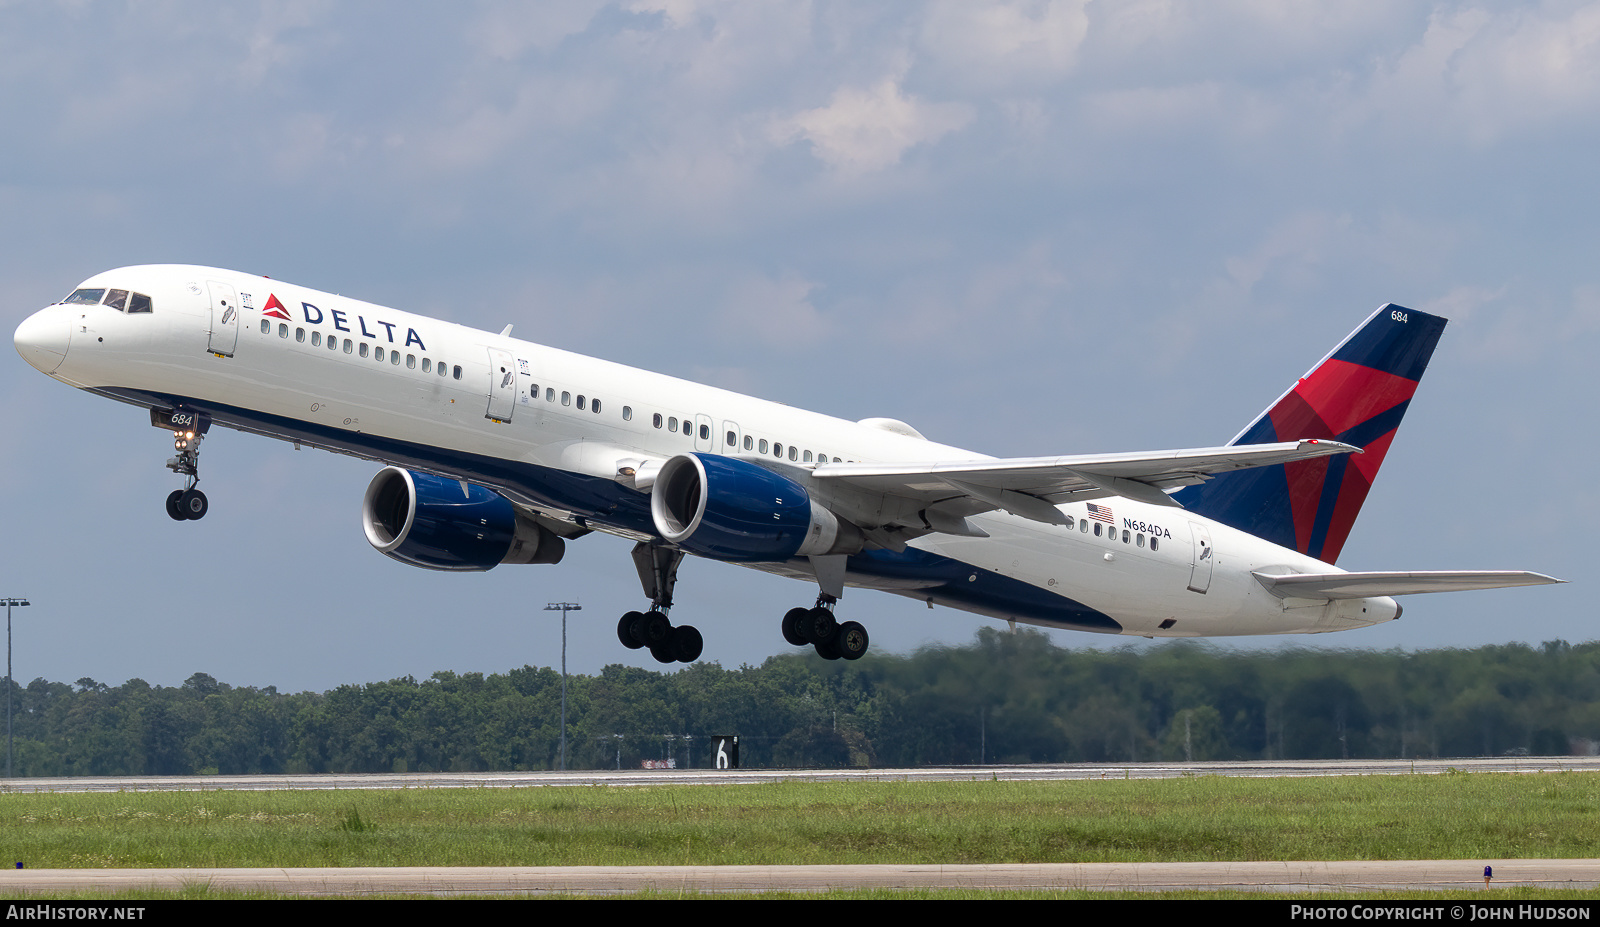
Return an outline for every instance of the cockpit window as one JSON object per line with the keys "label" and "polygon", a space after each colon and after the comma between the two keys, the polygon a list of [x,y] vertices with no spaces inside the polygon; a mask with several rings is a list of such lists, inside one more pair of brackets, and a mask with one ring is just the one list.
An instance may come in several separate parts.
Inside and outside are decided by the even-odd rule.
{"label": "cockpit window", "polygon": [[94,305],[102,303],[111,308],[128,313],[152,313],[152,299],[147,295],[122,289],[90,288],[79,288],[64,300],[62,304]]}

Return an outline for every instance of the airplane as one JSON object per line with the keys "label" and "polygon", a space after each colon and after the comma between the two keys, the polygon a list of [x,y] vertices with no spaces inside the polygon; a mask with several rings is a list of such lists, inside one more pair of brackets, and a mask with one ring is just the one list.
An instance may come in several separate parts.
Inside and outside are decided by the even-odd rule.
{"label": "airplane", "polygon": [[777,623],[786,641],[830,659],[858,659],[870,649],[866,627],[835,612],[846,587],[876,589],[1009,622],[1151,638],[1317,633],[1371,626],[1400,617],[1399,595],[1562,582],[1524,571],[1346,572],[1334,565],[1447,321],[1394,304],[1383,305],[1226,445],[1199,449],[999,459],[932,442],[907,423],[883,417],[849,421],[512,338],[512,325],[495,334],[241,272],[189,265],[145,265],[98,273],[17,326],[14,346],[29,364],[63,383],[147,409],[153,425],[173,432],[176,455],[166,465],[185,480],[165,501],[171,519],[199,520],[210,507],[199,483],[199,448],[214,424],[382,463],[361,501],[365,536],[374,549],[405,564],[439,571],[484,571],[501,564],[556,564],[569,542],[596,531],[628,539],[647,607],[619,617],[618,639],[663,663],[696,661],[705,644],[697,627],[671,621],[678,567],[685,555],[738,564],[816,584],[816,602],[790,608]]}

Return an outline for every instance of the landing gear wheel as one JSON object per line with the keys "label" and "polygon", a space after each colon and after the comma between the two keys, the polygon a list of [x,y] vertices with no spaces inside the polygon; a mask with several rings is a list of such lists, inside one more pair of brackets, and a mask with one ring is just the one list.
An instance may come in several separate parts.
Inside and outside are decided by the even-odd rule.
{"label": "landing gear wheel", "polygon": [[644,614],[636,611],[629,611],[623,615],[619,621],[617,632],[619,639],[624,646],[630,649],[638,649],[644,646],[641,636],[642,626],[645,618]]}
{"label": "landing gear wheel", "polygon": [[700,632],[693,626],[681,626],[674,629],[668,641],[668,648],[676,661],[684,663],[692,663],[699,658],[703,649],[703,638]]}
{"label": "landing gear wheel", "polygon": [[187,517],[179,507],[180,500],[184,492],[183,490],[175,490],[167,497],[166,504],[167,514],[174,520],[180,521],[187,520]]}
{"label": "landing gear wheel", "polygon": [[869,637],[864,627],[856,622],[851,621],[841,624],[833,642],[835,648],[845,660],[857,660],[866,653],[869,647]]}
{"label": "landing gear wheel", "polygon": [[676,658],[673,654],[669,643],[664,642],[649,648],[649,651],[654,659],[663,664],[669,664],[675,662]]}
{"label": "landing gear wheel", "polygon": [[[672,633],[673,629],[668,616],[656,609],[644,615],[637,634],[643,645],[650,648],[653,654],[657,647],[665,645]],[[661,662],[671,662],[665,659]]]}
{"label": "landing gear wheel", "polygon": [[198,520],[204,517],[208,510],[208,500],[204,493],[196,488],[181,492],[176,507],[186,520]]}
{"label": "landing gear wheel", "polygon": [[808,621],[804,624],[809,642],[815,644],[831,641],[837,632],[838,624],[831,610],[818,606],[808,610],[807,615]]}
{"label": "landing gear wheel", "polygon": [[813,645],[818,655],[827,660],[838,660],[842,655],[837,640],[832,638],[825,641],[818,642]]}
{"label": "landing gear wheel", "polygon": [[784,639],[791,645],[802,646],[811,642],[806,633],[809,628],[808,615],[810,610],[798,607],[789,610],[782,619],[782,631]]}

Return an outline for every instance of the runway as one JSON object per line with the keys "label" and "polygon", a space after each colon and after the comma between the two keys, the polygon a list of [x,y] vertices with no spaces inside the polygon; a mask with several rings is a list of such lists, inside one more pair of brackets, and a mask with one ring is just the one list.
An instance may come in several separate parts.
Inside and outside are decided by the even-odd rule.
{"label": "runway", "polygon": [[1504,757],[1414,760],[1317,760],[1189,763],[1061,764],[897,769],[615,770],[455,773],[130,777],[50,777],[0,780],[0,792],[230,791],[449,788],[512,788],[546,786],[621,786],[750,784],[787,781],[892,782],[927,781],[1035,781],[1101,779],[1156,779],[1189,776],[1275,777],[1440,774],[1455,771],[1482,773],[1534,773],[1568,771],[1600,771],[1600,756]]}
{"label": "runway", "polygon": [[1378,862],[1373,861],[967,865],[733,866],[459,868],[160,869],[11,870],[0,875],[0,893],[14,899],[28,892],[82,890],[110,893],[148,887],[191,891],[199,886],[228,891],[261,891],[298,896],[554,894],[602,895],[651,891],[662,894],[936,888],[1156,892],[1187,889],[1288,892],[1325,891],[1356,894],[1408,890],[1458,892],[1483,888],[1482,867],[1493,865],[1496,887],[1595,889],[1600,886],[1600,860],[1458,860]]}

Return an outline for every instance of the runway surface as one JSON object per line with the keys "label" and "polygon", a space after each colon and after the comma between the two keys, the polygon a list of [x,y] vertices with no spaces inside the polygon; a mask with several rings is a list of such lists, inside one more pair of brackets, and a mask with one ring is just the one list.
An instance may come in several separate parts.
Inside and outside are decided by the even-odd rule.
{"label": "runway surface", "polygon": [[786,781],[922,781],[1116,779],[1170,778],[1188,776],[1273,777],[1438,774],[1452,771],[1522,773],[1569,771],[1600,771],[1600,757],[1496,757],[1418,760],[1326,760],[1182,763],[1030,765],[899,769],[627,770],[542,771],[532,772],[143,777],[67,777],[0,780],[0,792],[206,791],[211,790],[251,791],[305,789],[508,788],[539,786],[583,786],[716,785]]}
{"label": "runway surface", "polygon": [[1355,894],[1400,890],[1460,891],[1481,889],[1483,865],[1493,865],[1496,887],[1595,889],[1600,883],[1600,860],[1460,860],[1380,862],[1361,861],[1095,864],[627,867],[191,869],[12,870],[0,875],[0,893],[15,899],[27,892],[84,890],[110,893],[148,887],[182,890],[203,886],[219,890],[268,892],[309,896],[356,896],[378,894],[482,895],[487,894],[611,894],[649,891],[671,894],[779,891],[814,892],[835,889],[961,888],[1003,890],[1169,891],[1183,889],[1291,892],[1332,891]]}

